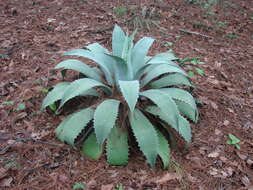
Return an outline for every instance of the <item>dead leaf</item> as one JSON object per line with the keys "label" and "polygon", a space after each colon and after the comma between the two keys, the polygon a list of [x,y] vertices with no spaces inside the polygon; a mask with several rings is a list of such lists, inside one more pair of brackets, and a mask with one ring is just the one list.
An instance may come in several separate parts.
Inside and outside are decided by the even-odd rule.
{"label": "dead leaf", "polygon": [[0,179],[1,179],[7,176],[7,170],[5,168],[1,167],[0,168]]}
{"label": "dead leaf", "polygon": [[156,179],[156,183],[161,184],[163,184],[171,180],[175,180],[176,179],[180,181],[182,178],[182,176],[177,173],[168,173],[161,178],[157,180]]}
{"label": "dead leaf", "polygon": [[219,175],[218,174],[218,170],[215,168],[211,167],[210,171],[209,169],[209,174],[213,176]]}
{"label": "dead leaf", "polygon": [[215,158],[219,156],[219,152],[215,151],[212,152],[207,155],[207,157],[211,158]]}
{"label": "dead leaf", "polygon": [[245,160],[246,160],[248,156],[240,153],[238,152],[236,152],[236,153],[240,159]]}
{"label": "dead leaf", "polygon": [[7,177],[9,178],[5,178],[0,181],[0,187],[10,187],[13,180],[13,178],[11,177]]}
{"label": "dead leaf", "polygon": [[247,187],[251,185],[251,181],[250,180],[247,176],[243,176],[241,179],[242,183]]}
{"label": "dead leaf", "polygon": [[101,186],[101,190],[112,190],[114,186],[113,184],[106,184],[108,185],[103,185]]}
{"label": "dead leaf", "polygon": [[217,110],[218,108],[217,104],[212,101],[210,101],[210,104],[213,109]]}
{"label": "dead leaf", "polygon": [[231,123],[227,120],[226,120],[222,123],[226,126],[227,126]]}
{"label": "dead leaf", "polygon": [[215,135],[221,135],[222,134],[221,130],[217,129],[215,129]]}
{"label": "dead leaf", "polygon": [[97,184],[97,183],[93,178],[92,180],[88,182],[86,188],[89,189],[96,188]]}

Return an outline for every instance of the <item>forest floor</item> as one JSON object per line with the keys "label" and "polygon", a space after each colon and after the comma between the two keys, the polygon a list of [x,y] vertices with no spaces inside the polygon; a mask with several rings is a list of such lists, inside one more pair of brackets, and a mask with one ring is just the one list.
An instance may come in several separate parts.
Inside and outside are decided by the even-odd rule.
{"label": "forest floor", "polygon": [[[0,157],[0,189],[27,190],[46,189],[73,189],[73,184],[86,185],[85,189],[118,190],[148,189],[153,190],[182,189],[205,190],[234,190],[253,189],[253,6],[253,1],[247,0],[219,0],[215,1],[193,0],[134,1],[70,0],[30,0],[24,1],[10,0],[0,2]],[[140,152],[131,154],[128,165],[119,167],[109,166],[104,156],[97,161],[90,160],[82,156],[79,151],[73,149],[67,145],[62,144],[55,138],[54,129],[64,117],[40,111],[40,106],[45,94],[45,89],[51,86],[60,80],[60,75],[52,72],[53,67],[61,60],[62,53],[68,50],[81,47],[93,42],[98,42],[110,49],[112,28],[116,22],[126,30],[133,31],[135,26],[144,27],[139,30],[137,37],[148,36],[154,37],[156,41],[152,48],[152,54],[172,49],[179,58],[198,57],[207,64],[197,66],[205,71],[205,75],[195,74],[192,79],[197,88],[194,91],[194,96],[202,102],[199,104],[200,120],[197,124],[191,124],[193,132],[193,142],[187,152],[176,148],[172,152],[172,162],[169,170],[162,170],[160,162],[155,169],[151,169]],[[226,144],[230,133],[240,139],[240,150],[234,145]]]}

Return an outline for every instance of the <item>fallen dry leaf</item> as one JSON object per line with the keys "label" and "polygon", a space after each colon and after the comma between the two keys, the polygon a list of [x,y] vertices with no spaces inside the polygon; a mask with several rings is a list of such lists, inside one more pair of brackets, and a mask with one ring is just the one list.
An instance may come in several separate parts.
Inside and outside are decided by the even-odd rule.
{"label": "fallen dry leaf", "polygon": [[1,179],[7,176],[7,172],[5,168],[1,167],[0,168],[0,179]]}
{"label": "fallen dry leaf", "polygon": [[101,186],[101,190],[112,190],[114,186],[113,184],[106,184],[108,185],[103,185]]}
{"label": "fallen dry leaf", "polygon": [[171,180],[176,180],[174,179],[181,180],[182,178],[182,176],[177,173],[168,173],[161,178],[157,180],[156,179],[156,183],[161,184],[163,184]]}
{"label": "fallen dry leaf", "polygon": [[227,126],[231,123],[227,120],[226,120],[222,123],[226,126]]}
{"label": "fallen dry leaf", "polygon": [[0,187],[10,187],[13,180],[13,178],[11,177],[7,177],[9,178],[3,178],[0,182]]}
{"label": "fallen dry leaf", "polygon": [[247,176],[243,176],[241,179],[242,183],[247,187],[251,185],[252,185],[250,180]]}
{"label": "fallen dry leaf", "polygon": [[207,155],[207,157],[214,158],[218,157],[219,156],[219,152],[215,151],[212,152]]}

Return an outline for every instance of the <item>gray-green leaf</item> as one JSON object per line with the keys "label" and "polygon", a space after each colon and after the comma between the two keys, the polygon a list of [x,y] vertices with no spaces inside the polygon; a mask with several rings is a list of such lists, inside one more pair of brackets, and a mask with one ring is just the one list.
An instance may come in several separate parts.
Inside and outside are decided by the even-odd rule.
{"label": "gray-green leaf", "polygon": [[111,89],[105,85],[95,80],[87,78],[82,79],[76,80],[75,81],[71,83],[65,91],[62,97],[62,98],[61,102],[60,107],[64,105],[67,101],[77,96],[84,94],[86,91],[91,89],[91,88],[99,86],[100,87],[104,88],[107,93],[110,93],[111,91]]}
{"label": "gray-green leaf", "polygon": [[141,150],[146,157],[148,162],[152,167],[155,165],[156,159],[158,152],[158,139],[156,131],[153,126],[147,118],[137,109],[136,108],[133,114],[129,115],[131,127],[132,127],[134,135],[136,138],[139,146]]}
{"label": "gray-green leaf", "polygon": [[128,160],[128,141],[127,130],[117,126],[115,126],[111,131],[111,132],[107,140],[107,159],[109,164],[114,165],[123,165],[127,164]]}
{"label": "gray-green leaf", "polygon": [[98,158],[102,155],[103,149],[103,147],[97,143],[97,141],[95,133],[94,132],[89,135],[89,136],[85,141],[82,147],[82,148],[81,152],[86,156],[90,158],[95,160],[100,159]]}
{"label": "gray-green leaf", "polygon": [[98,106],[95,111],[94,116],[94,125],[96,137],[99,144],[103,144],[104,140],[107,138],[110,133],[111,130],[114,126],[117,118],[120,101],[113,99],[107,99],[99,105]]}
{"label": "gray-green leaf", "polygon": [[63,68],[66,69],[71,69],[81,73],[84,74],[84,75],[96,80],[101,81],[101,73],[98,69],[92,68],[86,64],[78,60],[74,59],[70,59],[63,61],[56,65],[55,69]]}
{"label": "gray-green leaf", "polygon": [[163,74],[170,73],[179,73],[183,75],[187,75],[181,68],[173,66],[166,64],[160,64],[158,65],[149,65],[151,66],[147,67],[146,72],[144,69],[144,73],[147,72],[147,75],[142,79],[141,84],[142,88],[144,86],[152,80],[159,76]]}
{"label": "gray-green leaf", "polygon": [[170,160],[170,149],[168,143],[168,142],[161,132],[159,130],[157,131],[159,143],[158,148],[158,154],[161,158],[163,163],[164,169],[168,168]]}
{"label": "gray-green leaf", "polygon": [[135,80],[136,81],[119,81],[119,85],[121,92],[129,107],[131,112],[133,112],[134,109],[138,99],[139,95],[139,82]]}
{"label": "gray-green leaf", "polygon": [[75,140],[76,138],[86,126],[91,119],[92,121],[94,111],[90,108],[88,108],[72,114],[65,119],[60,124],[56,129],[56,134],[59,139],[63,142],[65,142],[73,146],[74,146]]}
{"label": "gray-green leaf", "polygon": [[192,87],[194,87],[191,83],[189,79],[184,75],[177,73],[173,74],[171,74],[161,78],[162,79],[159,79],[155,81],[150,84],[151,88],[161,88],[171,86],[180,85],[184,85]]}
{"label": "gray-green leaf", "polygon": [[62,99],[62,97],[63,95],[70,83],[68,82],[60,82],[62,83],[58,83],[53,89],[53,90],[50,91],[44,99],[41,107],[41,110],[45,109],[46,107],[52,104],[58,100]]}

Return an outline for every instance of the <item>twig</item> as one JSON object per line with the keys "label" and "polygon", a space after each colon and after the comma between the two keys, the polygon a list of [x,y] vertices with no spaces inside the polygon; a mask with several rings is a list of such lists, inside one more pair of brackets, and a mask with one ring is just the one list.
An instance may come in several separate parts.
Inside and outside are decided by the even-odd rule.
{"label": "twig", "polygon": [[[88,32],[98,33],[102,33],[113,29],[115,27],[113,26],[109,26],[111,27],[101,28],[103,29],[93,30],[92,30]],[[135,18],[136,16],[136,15],[132,17],[123,22],[118,23],[121,24],[119,25],[125,24],[129,22]]]}
{"label": "twig", "polygon": [[19,142],[26,142],[30,141],[38,144],[44,144],[53,146],[62,147],[64,146],[62,144],[58,144],[50,142],[38,140],[33,138],[19,138],[14,141]]}
{"label": "twig", "polygon": [[187,30],[179,29],[179,31],[184,33],[197,35],[207,38],[213,38],[213,37],[203,34],[196,32],[189,31]]}

